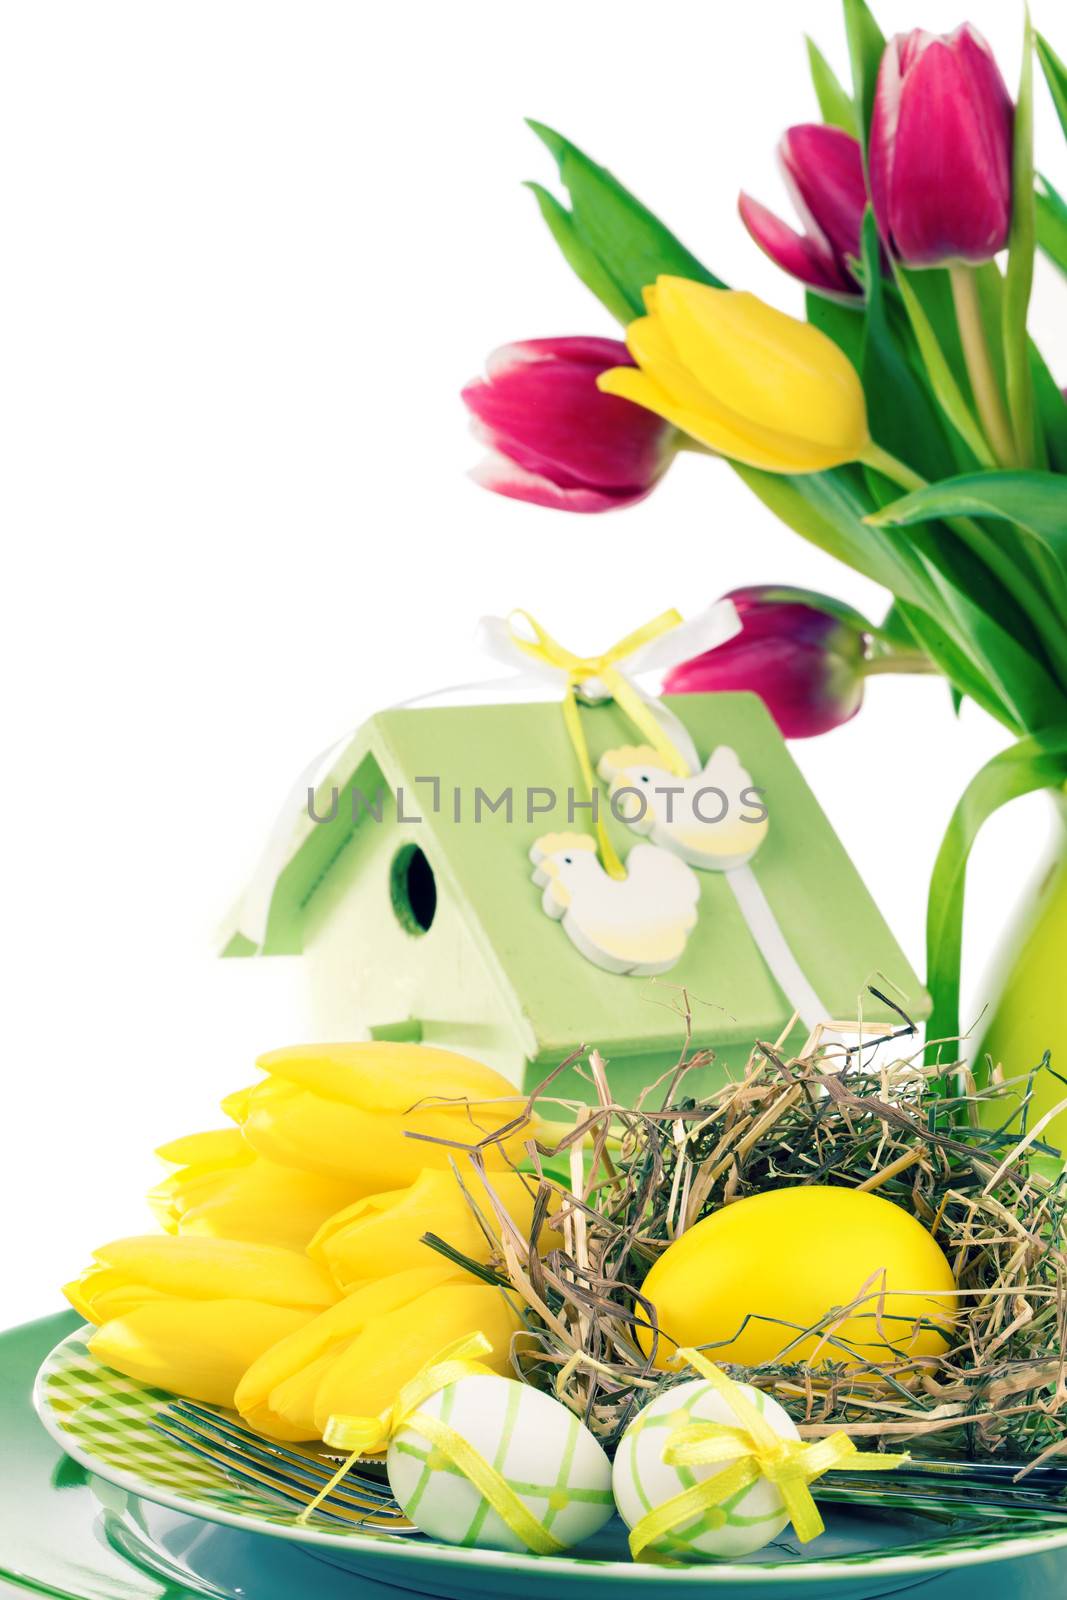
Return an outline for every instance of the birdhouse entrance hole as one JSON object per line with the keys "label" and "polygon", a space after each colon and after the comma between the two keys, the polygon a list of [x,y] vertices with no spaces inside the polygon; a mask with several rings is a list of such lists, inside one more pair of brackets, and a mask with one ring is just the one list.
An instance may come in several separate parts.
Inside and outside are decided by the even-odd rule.
{"label": "birdhouse entrance hole", "polygon": [[393,860],[390,877],[390,891],[393,908],[399,922],[408,933],[418,936],[428,931],[433,922],[437,905],[437,891],[433,870],[423,851],[417,845],[407,844],[399,851]]}

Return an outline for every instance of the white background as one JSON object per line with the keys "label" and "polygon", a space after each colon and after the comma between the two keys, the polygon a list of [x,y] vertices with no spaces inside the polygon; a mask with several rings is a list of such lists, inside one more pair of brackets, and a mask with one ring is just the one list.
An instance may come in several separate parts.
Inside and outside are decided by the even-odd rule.
{"label": "white background", "polygon": [[[48,1311],[96,1242],[144,1227],[154,1144],[218,1121],[217,1099],[250,1078],[256,1052],[302,1034],[300,976],[287,962],[217,963],[212,931],[247,877],[282,797],[307,759],[380,705],[483,672],[469,645],[477,616],[525,604],[565,640],[594,649],[670,604],[689,612],[737,584],[776,580],[828,590],[880,614],[884,597],[776,524],[722,465],[683,458],[650,501],[615,518],[569,518],[487,496],[464,478],[476,455],[456,393],[493,345],[525,336],[614,330],[561,261],[519,180],[554,176],[523,115],[549,121],[610,165],[724,277],[798,311],[801,295],[752,246],[734,214],[738,186],[785,207],[772,150],[783,125],[814,116],[800,31],[806,26],[845,72],[836,0],[694,0],[420,4],[40,3],[0,10],[0,404],[3,589],[3,1082],[0,1088],[0,1324]],[[939,837],[961,786],[1002,737],[972,709],[957,724],[939,680],[876,680],[852,725],[793,750],[920,970],[926,881]],[[1041,799],[1019,804],[990,827],[977,856],[968,916],[971,973],[995,938],[1045,826]],[[1011,83],[1018,71],[1021,7],[1006,0],[969,0],[969,15],[993,41]],[[1067,382],[1063,284],[1042,274],[1035,302],[1047,357]],[[952,28],[964,0],[880,0],[885,27]],[[1062,147],[1043,88],[1038,112],[1041,165],[1064,186]],[[1055,0],[1035,0],[1036,22],[1055,30]]]}

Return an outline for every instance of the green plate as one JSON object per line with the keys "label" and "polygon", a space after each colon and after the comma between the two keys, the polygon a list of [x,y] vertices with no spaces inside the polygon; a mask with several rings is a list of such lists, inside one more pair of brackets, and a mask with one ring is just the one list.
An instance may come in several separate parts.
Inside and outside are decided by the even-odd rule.
{"label": "green plate", "polygon": [[[918,1590],[939,1600],[974,1600],[987,1594],[1001,1600],[1035,1600],[1067,1590],[1067,1523],[1032,1517],[1023,1533],[982,1520],[934,1519],[918,1506],[906,1513],[826,1506],[828,1532],[806,1558],[785,1540],[743,1563],[666,1570],[629,1563],[617,1524],[572,1557],[530,1558],[446,1546],[418,1538],[295,1527],[283,1504],[264,1498],[253,1505],[248,1491],[191,1457],[182,1463],[186,1477],[152,1434],[140,1443],[146,1417],[168,1397],[129,1384],[91,1362],[72,1316],[48,1319],[0,1336],[0,1506],[0,1597],[27,1591],[64,1600],[180,1600],[209,1595],[215,1600],[300,1600],[313,1588],[317,1600],[386,1600],[382,1584],[448,1597],[591,1596],[623,1585],[633,1600],[715,1591],[716,1600],[785,1600],[789,1591],[815,1599],[858,1600]],[[50,1439],[34,1419],[29,1399],[38,1367],[37,1403]]]}

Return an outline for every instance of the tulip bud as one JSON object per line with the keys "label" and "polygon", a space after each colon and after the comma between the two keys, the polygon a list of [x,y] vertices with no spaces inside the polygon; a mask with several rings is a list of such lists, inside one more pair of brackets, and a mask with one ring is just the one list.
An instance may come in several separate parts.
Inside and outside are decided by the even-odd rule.
{"label": "tulip bud", "polygon": [[162,1226],[168,1233],[260,1242],[303,1251],[316,1231],[360,1192],[360,1184],[277,1165],[257,1155],[238,1129],[233,1128],[184,1137],[161,1148],[156,1154],[177,1168],[151,1191],[147,1199]]}
{"label": "tulip bud", "polygon": [[862,288],[853,273],[853,263],[860,258],[862,223],[867,201],[862,152],[858,140],[837,127],[806,123],[789,129],[779,144],[779,161],[795,206],[805,225],[804,234],[798,233],[761,204],[743,193],[739,201],[740,215],[753,239],[777,265],[815,290],[833,296],[858,296]]}
{"label": "tulip bud", "polygon": [[942,38],[920,30],[894,37],[885,49],[878,77],[869,147],[869,168],[872,200],[880,231],[887,248],[908,266],[929,267],[957,262],[978,264],[989,260],[1007,244],[1012,212],[1012,101],[988,44],[969,23]]}
{"label": "tulip bud", "polygon": [[855,369],[838,346],[815,326],[785,315],[745,292],[722,290],[680,278],[662,277],[645,293],[648,315],[628,326],[627,343],[638,367],[617,367],[600,377],[600,387],[647,407],[716,452],[754,467],[785,474],[817,472],[859,458],[870,445],[864,392]]}
{"label": "tulip bud", "polygon": [[638,407],[597,390],[597,377],[608,368],[630,360],[624,345],[614,340],[586,337],[527,340],[501,348],[488,358],[486,380],[474,380],[463,392],[463,398],[476,421],[475,432],[493,451],[473,472],[476,481],[504,496],[563,510],[594,512],[621,508],[647,496],[674,456],[674,431]]}
{"label": "tulip bud", "polygon": [[750,691],[760,695],[785,738],[800,738],[821,734],[848,721],[860,708],[863,697],[864,663],[868,638],[862,618],[856,615],[854,621],[822,596],[801,590],[754,586],[729,593],[743,625],[741,632],[721,645],[671,670],[664,682],[665,693]]}
{"label": "tulip bud", "polygon": [[246,1422],[260,1432],[278,1440],[299,1441],[320,1438],[331,1415],[376,1415],[392,1404],[401,1389],[446,1343],[479,1330],[494,1347],[485,1362],[502,1375],[509,1370],[511,1334],[519,1327],[519,1317],[502,1291],[474,1280],[444,1262],[394,1273],[361,1288],[271,1348],[250,1367],[238,1386],[234,1404]]}
{"label": "tulip bud", "polygon": [[209,1403],[232,1407],[237,1384],[247,1367],[278,1341],[296,1332],[336,1300],[336,1292],[325,1274],[304,1255],[266,1245],[214,1239],[143,1236],[116,1241],[94,1253],[94,1265],[64,1291],[76,1310],[99,1329],[89,1340],[89,1350],[100,1361],[137,1380]]}
{"label": "tulip bud", "polygon": [[[425,1166],[446,1170],[458,1144],[471,1147],[517,1117],[525,1101],[511,1084],[493,1069],[456,1053],[423,1045],[377,1042],[299,1046],[270,1052],[256,1063],[268,1076],[266,1081],[230,1096],[222,1107],[240,1126],[249,1145],[268,1161],[347,1183],[351,1194],[375,1194],[413,1183]],[[503,1147],[519,1159],[530,1130],[527,1125]],[[487,1167],[504,1167],[507,1158],[495,1144],[484,1149]]]}
{"label": "tulip bud", "polygon": [[[441,1259],[421,1239],[430,1231],[472,1261],[488,1264],[493,1252],[493,1239],[487,1236],[454,1171],[426,1169],[408,1189],[363,1198],[327,1221],[309,1245],[309,1255],[329,1273],[341,1293],[349,1293],[365,1282]],[[516,1172],[496,1172],[483,1180],[473,1170],[464,1176],[464,1183],[494,1239],[499,1240],[502,1226],[487,1190],[491,1190],[522,1240],[528,1242],[538,1184]],[[563,1244],[559,1236],[545,1232],[539,1246],[544,1250]]]}

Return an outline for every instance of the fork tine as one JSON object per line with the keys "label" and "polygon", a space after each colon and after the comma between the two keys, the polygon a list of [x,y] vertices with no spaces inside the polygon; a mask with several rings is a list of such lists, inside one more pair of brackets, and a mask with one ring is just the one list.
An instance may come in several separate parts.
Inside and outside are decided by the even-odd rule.
{"label": "fork tine", "polygon": [[[264,1488],[304,1507],[314,1499],[323,1485],[314,1478],[309,1485],[300,1482],[276,1464],[260,1464],[241,1451],[189,1428],[182,1418],[161,1412],[153,1425],[157,1431],[186,1450],[223,1468],[229,1475]],[[411,1526],[396,1507],[384,1504],[380,1500],[353,1498],[339,1487],[319,1509],[322,1515],[350,1524],[403,1531]]]}
{"label": "fork tine", "polygon": [[[1019,1466],[979,1463],[972,1468],[956,1463],[914,1462],[893,1470],[891,1477],[877,1471],[865,1475],[865,1480],[881,1484],[886,1482],[899,1489],[931,1489],[938,1493],[958,1493],[978,1501],[996,1500],[1002,1503],[1067,1508],[1067,1477],[1062,1468],[1035,1469],[1023,1479],[1018,1480]],[[822,1481],[830,1483],[856,1482],[853,1476],[831,1473]]]}
{"label": "fork tine", "polygon": [[[224,1469],[229,1476],[260,1489],[268,1489],[272,1494],[302,1507],[307,1505],[312,1497],[306,1490],[288,1483],[277,1476],[261,1473],[248,1464],[213,1450],[202,1443],[159,1424],[154,1424],[155,1431],[198,1457]],[[328,1509],[324,1506],[318,1508],[326,1518],[349,1525],[370,1524],[365,1510],[358,1513],[349,1511],[337,1505],[333,1505]]]}
{"label": "fork tine", "polygon": [[[182,1405],[166,1408],[169,1416],[191,1431],[207,1437],[242,1456],[249,1454],[270,1469],[283,1470],[307,1479],[318,1489],[333,1476],[339,1462],[322,1463],[312,1455],[276,1447],[274,1442],[232,1424],[210,1412],[203,1412],[194,1407]],[[353,1488],[358,1485],[360,1492],[365,1498],[392,1505],[392,1497],[387,1484],[354,1472],[349,1474],[345,1482]]]}
{"label": "fork tine", "polygon": [[235,1414],[180,1399],[173,1402],[166,1409],[170,1412],[193,1418],[242,1444],[250,1440],[262,1448],[278,1455],[316,1468],[328,1474],[333,1472],[338,1464],[346,1458],[341,1453],[328,1451],[321,1445],[282,1442],[257,1433]]}
{"label": "fork tine", "polygon": [[[277,1484],[308,1500],[312,1499],[324,1485],[315,1478],[301,1480],[294,1469],[281,1468],[276,1463],[262,1462],[207,1435],[188,1428],[180,1418],[168,1418],[171,1427],[161,1429],[178,1442],[239,1473],[244,1473],[270,1485]],[[338,1506],[382,1516],[397,1515],[392,1506],[359,1493],[358,1486],[352,1491],[337,1493]]]}
{"label": "fork tine", "polygon": [[1023,1526],[1033,1522],[1040,1526],[1047,1526],[1050,1518],[1067,1521],[1067,1509],[1033,1500],[1018,1501],[995,1494],[974,1496],[959,1488],[933,1489],[926,1485],[894,1485],[890,1479],[877,1483],[858,1482],[854,1479],[847,1484],[827,1484],[825,1479],[820,1482],[817,1494],[819,1501],[857,1505],[869,1502],[877,1506],[925,1507],[931,1511],[951,1511],[978,1519],[1016,1522]]}

